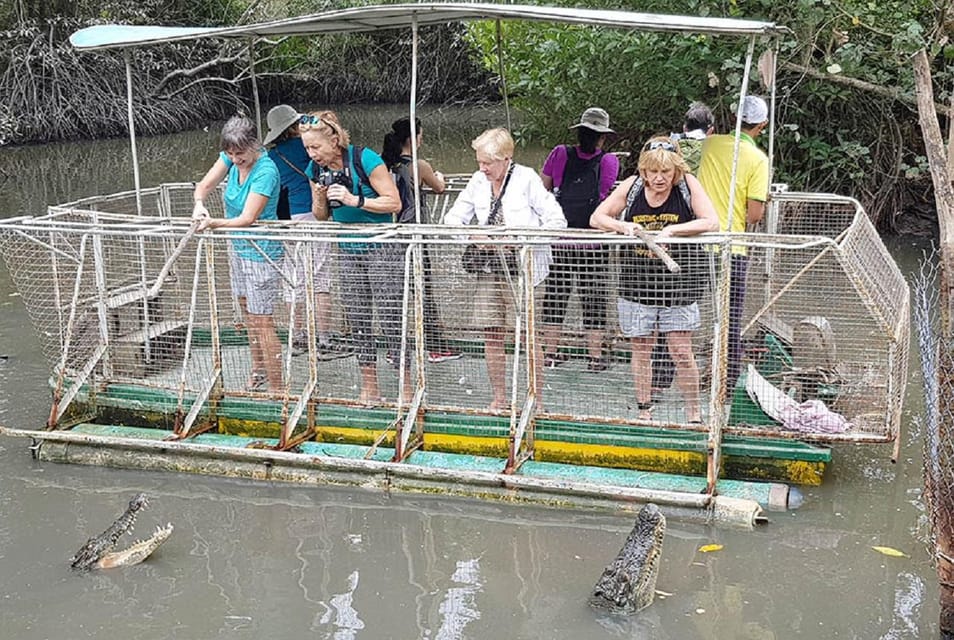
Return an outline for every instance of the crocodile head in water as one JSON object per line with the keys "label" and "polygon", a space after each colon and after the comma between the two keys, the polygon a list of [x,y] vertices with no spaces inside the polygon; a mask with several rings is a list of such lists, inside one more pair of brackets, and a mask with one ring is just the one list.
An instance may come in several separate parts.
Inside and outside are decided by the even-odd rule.
{"label": "crocodile head in water", "polygon": [[594,589],[589,601],[591,605],[617,613],[634,613],[648,606],[653,602],[662,546],[666,528],[666,519],[655,504],[645,504],[638,514],[634,527],[614,561],[605,568]]}
{"label": "crocodile head in water", "polygon": [[125,534],[133,530],[137,513],[149,506],[145,494],[139,493],[131,499],[125,512],[110,525],[102,534],[90,538],[82,548],[74,554],[70,560],[72,568],[83,570],[133,565],[143,561],[171,535],[173,528],[171,524],[156,529],[152,536],[145,540],[138,540],[124,550],[114,551],[119,539]]}

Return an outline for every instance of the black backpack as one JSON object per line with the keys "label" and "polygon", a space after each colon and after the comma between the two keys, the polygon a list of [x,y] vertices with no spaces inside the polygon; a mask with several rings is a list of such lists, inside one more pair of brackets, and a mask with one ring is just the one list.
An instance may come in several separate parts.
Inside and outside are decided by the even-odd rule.
{"label": "black backpack", "polygon": [[602,150],[590,159],[584,160],[579,157],[574,146],[566,145],[567,160],[561,184],[555,195],[563,210],[569,228],[589,228],[589,218],[599,203],[601,162],[604,154]]}
{"label": "black backpack", "polygon": [[[397,223],[412,223],[417,221],[414,200],[413,174],[411,165],[412,159],[406,156],[401,156],[400,160],[389,168],[397,188],[401,201],[401,208],[397,215]],[[422,197],[421,216],[421,222],[426,221],[427,210]]]}
{"label": "black backpack", "polygon": [[[358,180],[358,195],[361,195],[361,186],[364,184],[372,187],[367,173],[363,165],[362,158],[364,147],[354,144],[352,160],[355,168]],[[345,172],[350,177],[349,165],[347,161],[346,154],[343,154],[343,163]]]}

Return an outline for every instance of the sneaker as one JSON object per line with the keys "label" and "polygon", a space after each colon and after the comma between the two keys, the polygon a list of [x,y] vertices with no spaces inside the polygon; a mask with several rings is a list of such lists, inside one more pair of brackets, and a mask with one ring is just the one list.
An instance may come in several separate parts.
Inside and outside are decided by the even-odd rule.
{"label": "sneaker", "polygon": [[439,363],[447,361],[454,360],[461,358],[463,354],[459,351],[449,349],[439,351],[429,351],[427,358],[429,363]]}
{"label": "sneaker", "polygon": [[247,386],[247,391],[255,391],[263,389],[267,387],[268,381],[266,372],[262,370],[253,370],[248,381]]}
{"label": "sneaker", "polygon": [[588,372],[600,372],[606,370],[609,366],[605,358],[600,357],[596,358],[591,357],[588,363],[587,368]]}
{"label": "sneaker", "polygon": [[297,334],[293,336],[291,347],[291,353],[292,357],[301,355],[307,352],[308,348],[307,334]]}
{"label": "sneaker", "polygon": [[569,358],[566,353],[558,352],[550,355],[545,355],[544,360],[544,368],[554,368],[567,362]]}
{"label": "sneaker", "polygon": [[353,348],[348,344],[337,341],[331,341],[325,343],[319,342],[317,346],[319,360],[330,360],[348,357],[354,354]]}

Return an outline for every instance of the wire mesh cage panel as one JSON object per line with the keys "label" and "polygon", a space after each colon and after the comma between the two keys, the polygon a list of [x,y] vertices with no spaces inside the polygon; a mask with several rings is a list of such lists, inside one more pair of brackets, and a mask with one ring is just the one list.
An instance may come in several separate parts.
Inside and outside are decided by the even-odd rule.
{"label": "wire mesh cage panel", "polygon": [[769,211],[765,221],[765,230],[772,233],[792,235],[810,235],[836,238],[852,225],[861,208],[857,201],[851,198],[834,195],[783,191],[773,195]]}
{"label": "wire mesh cage panel", "polygon": [[[51,209],[47,216],[0,222],[0,250],[24,300],[52,370],[66,380],[152,390],[174,404],[185,395],[219,401],[230,397],[398,408],[424,390],[423,410],[451,413],[517,415],[532,397],[535,414],[572,428],[643,425],[702,431],[716,424],[730,432],[832,441],[885,441],[896,434],[907,361],[908,297],[906,284],[862,211],[834,238],[820,235],[744,234],[668,239],[664,248],[679,267],[675,273],[639,239],[586,231],[494,230],[426,225],[343,225],[331,223],[268,223],[241,230],[193,231],[191,185],[166,185],[142,194],[148,216],[125,214],[136,204],[129,194],[117,194],[115,211],[108,197]],[[438,222],[454,190],[432,199],[428,221]],[[797,194],[801,210],[828,210]]]}

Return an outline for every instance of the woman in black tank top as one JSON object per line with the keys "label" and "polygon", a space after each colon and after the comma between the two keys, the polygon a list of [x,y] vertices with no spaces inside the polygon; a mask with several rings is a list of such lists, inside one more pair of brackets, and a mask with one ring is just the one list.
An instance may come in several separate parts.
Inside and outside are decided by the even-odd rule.
{"label": "woman in black tank top", "polygon": [[[684,422],[700,422],[699,375],[692,349],[692,331],[698,327],[699,315],[697,302],[706,284],[702,254],[698,245],[673,244],[668,247],[670,255],[683,269],[677,274],[671,273],[660,258],[643,243],[622,246],[618,305],[621,332],[630,340],[632,351],[632,370],[640,419],[651,420],[652,349],[658,333],[665,335],[676,369],[676,384],[684,396],[685,408]],[[718,229],[718,218],[710,200],[698,180],[691,175],[677,147],[665,136],[651,138],[641,150],[638,164],[639,174],[622,182],[596,210],[589,221],[593,227],[632,236],[640,229],[652,233],[656,242],[662,245],[667,237],[690,236]]]}

